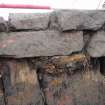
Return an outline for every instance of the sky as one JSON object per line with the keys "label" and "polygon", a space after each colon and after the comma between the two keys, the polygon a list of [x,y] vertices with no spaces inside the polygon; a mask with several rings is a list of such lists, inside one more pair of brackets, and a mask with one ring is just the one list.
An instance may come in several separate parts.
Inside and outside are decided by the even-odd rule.
{"label": "sky", "polygon": [[[54,9],[101,9],[101,5],[103,4],[104,0],[0,0],[0,4],[4,3],[5,4],[27,4],[40,5],[49,6],[53,8]],[[51,12],[47,10],[35,10],[29,9],[31,10],[27,9],[0,9],[0,16],[3,16],[7,21],[8,17],[8,14],[11,13],[29,13],[44,12]]]}

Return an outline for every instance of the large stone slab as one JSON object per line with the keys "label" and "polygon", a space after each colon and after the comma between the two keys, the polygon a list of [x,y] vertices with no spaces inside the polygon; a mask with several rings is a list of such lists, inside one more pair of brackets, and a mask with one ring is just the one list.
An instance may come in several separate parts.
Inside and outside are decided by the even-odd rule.
{"label": "large stone slab", "polygon": [[0,54],[1,56],[5,55],[3,56],[19,57],[27,57],[42,56],[46,56],[63,55],[68,55],[72,53],[73,52],[77,52],[82,50],[84,44],[83,41],[83,32],[77,31],[78,32],[74,32],[62,33],[62,34],[57,31],[46,30],[48,31],[44,31],[26,32],[19,32],[5,33],[1,33],[0,38]]}
{"label": "large stone slab", "polygon": [[58,20],[58,23],[63,31],[72,30],[96,30],[101,28],[105,22],[105,11],[101,11],[103,10],[99,11],[100,10],[95,11],[96,10],[92,11],[87,10],[89,11],[77,10],[63,10],[59,11],[56,11],[56,15]]}
{"label": "large stone slab", "polygon": [[39,30],[43,29],[43,30],[47,28],[48,27],[49,19],[49,15],[51,14],[48,13],[44,14],[46,13],[41,14],[41,13],[32,14],[32,13],[29,14],[25,13],[27,14],[23,13],[22,14],[20,13],[15,14],[17,13],[13,14],[10,14],[9,16],[9,20],[10,28],[13,30],[21,30],[28,29],[29,30],[30,29],[35,30]]}
{"label": "large stone slab", "polygon": [[87,50],[90,55],[90,56],[94,57],[98,57],[105,56],[105,31],[99,31],[95,33],[94,34],[91,39],[90,43],[88,45]]}

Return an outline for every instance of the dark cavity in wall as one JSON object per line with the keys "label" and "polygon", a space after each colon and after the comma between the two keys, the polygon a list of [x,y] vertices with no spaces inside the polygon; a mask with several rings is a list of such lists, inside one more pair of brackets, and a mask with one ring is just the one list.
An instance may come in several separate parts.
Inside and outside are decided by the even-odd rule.
{"label": "dark cavity in wall", "polygon": [[101,57],[99,58],[100,64],[100,70],[101,74],[105,76],[105,57]]}

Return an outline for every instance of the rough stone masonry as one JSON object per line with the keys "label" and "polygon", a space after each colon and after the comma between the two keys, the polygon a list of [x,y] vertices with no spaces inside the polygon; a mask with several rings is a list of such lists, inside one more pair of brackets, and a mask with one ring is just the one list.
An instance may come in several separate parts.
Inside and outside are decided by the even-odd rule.
{"label": "rough stone masonry", "polygon": [[24,14],[10,14],[7,22],[0,16],[0,105],[105,105],[105,11],[103,10],[57,10],[47,13],[39,13],[31,14],[33,13]]}

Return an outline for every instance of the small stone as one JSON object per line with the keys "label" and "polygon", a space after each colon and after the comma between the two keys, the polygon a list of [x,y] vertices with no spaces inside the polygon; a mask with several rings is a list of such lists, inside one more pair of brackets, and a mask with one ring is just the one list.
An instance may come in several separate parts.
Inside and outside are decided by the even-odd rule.
{"label": "small stone", "polygon": [[95,33],[94,33],[92,38],[91,39],[89,44],[88,45],[87,50],[90,56],[93,57],[98,57],[105,56],[105,31],[99,31]]}
{"label": "small stone", "polygon": [[8,26],[5,20],[1,17],[0,18],[0,32],[6,32],[8,28]]}

